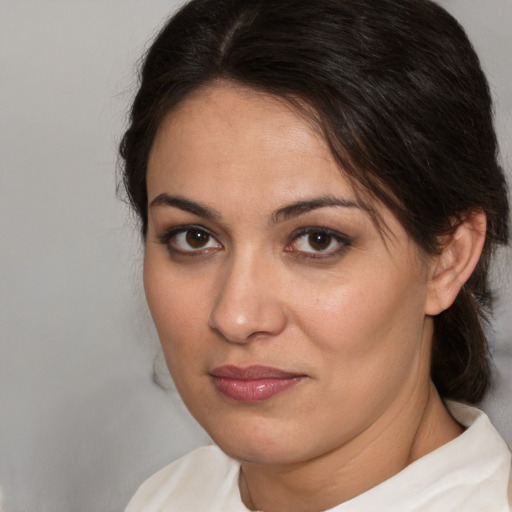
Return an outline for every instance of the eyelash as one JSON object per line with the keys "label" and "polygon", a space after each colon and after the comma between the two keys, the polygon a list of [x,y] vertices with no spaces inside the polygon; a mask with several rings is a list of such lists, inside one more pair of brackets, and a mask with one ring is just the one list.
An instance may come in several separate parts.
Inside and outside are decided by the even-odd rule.
{"label": "eyelash", "polygon": [[[352,240],[347,236],[339,232],[323,227],[318,226],[314,227],[300,228],[293,233],[290,241],[285,248],[285,252],[291,253],[295,256],[305,259],[315,260],[331,258],[343,254],[352,244]],[[312,235],[323,235],[329,237],[329,246],[334,241],[338,243],[338,247],[334,249],[305,251],[292,248],[292,245],[298,241],[301,237],[308,237]]]}
{"label": "eyelash", "polygon": [[[284,251],[298,258],[309,260],[314,260],[325,259],[339,255],[346,251],[351,246],[352,242],[350,238],[336,231],[323,227],[309,227],[296,230],[290,237],[290,242],[285,246]],[[200,256],[216,251],[223,247],[211,231],[200,225],[182,225],[170,229],[157,236],[159,242],[166,246],[171,255],[180,255],[189,257]],[[172,242],[180,235],[186,234],[194,231],[208,235],[207,245],[212,239],[217,243],[219,247],[207,247],[185,250],[173,246]],[[334,249],[305,251],[293,248],[293,245],[303,237],[308,237],[312,235],[323,235],[329,238],[329,247],[333,241],[340,245]]]}
{"label": "eyelash", "polygon": [[183,225],[172,228],[157,236],[160,243],[166,246],[169,252],[174,255],[193,256],[200,256],[217,249],[212,247],[184,250],[173,246],[172,243],[179,235],[194,231],[206,234],[209,238],[208,242],[212,239],[216,241],[222,248],[222,245],[210,231],[203,226],[199,225]]}

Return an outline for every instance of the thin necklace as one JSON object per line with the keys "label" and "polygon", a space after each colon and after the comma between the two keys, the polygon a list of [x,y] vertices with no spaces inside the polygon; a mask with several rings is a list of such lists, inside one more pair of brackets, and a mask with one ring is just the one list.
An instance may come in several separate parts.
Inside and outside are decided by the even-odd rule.
{"label": "thin necklace", "polygon": [[250,510],[258,510],[256,507],[249,488],[246,477],[241,464],[240,469],[240,475],[241,483],[243,486],[248,496],[249,500],[249,506]]}

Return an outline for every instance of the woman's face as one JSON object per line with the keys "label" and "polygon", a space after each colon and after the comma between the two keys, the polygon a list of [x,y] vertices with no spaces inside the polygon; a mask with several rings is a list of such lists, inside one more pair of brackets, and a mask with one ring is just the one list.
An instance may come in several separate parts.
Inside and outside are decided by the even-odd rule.
{"label": "woman's face", "polygon": [[225,452],[242,460],[265,463],[304,461],[336,449],[386,424],[428,386],[432,321],[425,314],[430,263],[421,257],[401,225],[384,207],[374,205],[387,227],[380,233],[321,138],[305,119],[279,99],[244,88],[220,84],[196,92],[167,117],[157,134],[148,165],[149,222],[144,269],[145,291],[171,374],[182,397],[193,415]]}

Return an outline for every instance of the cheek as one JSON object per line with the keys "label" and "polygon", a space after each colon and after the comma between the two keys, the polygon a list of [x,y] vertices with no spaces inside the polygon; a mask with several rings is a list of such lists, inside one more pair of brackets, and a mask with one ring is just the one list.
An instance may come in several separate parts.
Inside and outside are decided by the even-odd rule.
{"label": "cheek", "polygon": [[208,412],[211,406],[202,392],[208,362],[205,358],[205,348],[208,344],[207,335],[205,329],[205,316],[207,308],[205,301],[208,294],[192,280],[185,281],[177,275],[170,273],[160,266],[152,265],[151,259],[146,260],[144,270],[144,282],[146,297],[158,334],[167,365],[178,392],[189,408],[193,414],[203,410]]}
{"label": "cheek", "polygon": [[412,274],[404,275],[394,271],[386,274],[384,268],[379,271],[359,273],[357,280],[347,275],[343,282],[334,282],[320,290],[311,290],[310,296],[315,300],[301,300],[297,306],[295,318],[301,330],[307,333],[309,339],[315,344],[328,365],[332,361],[346,375],[351,375],[359,380],[367,378],[385,380],[392,374],[398,378],[408,371],[410,363],[420,351],[423,339],[424,317],[424,308],[426,289]]}
{"label": "cheek", "polygon": [[172,358],[172,354],[180,355],[193,352],[199,348],[200,341],[204,336],[204,329],[207,324],[206,312],[209,307],[207,303],[210,294],[202,281],[180,278],[179,274],[169,272],[166,266],[150,255],[146,255],[144,267],[144,285],[147,302],[161,342],[168,364],[177,358]]}
{"label": "cheek", "polygon": [[[321,369],[322,396],[329,396],[332,403],[338,404],[341,415],[347,432],[356,432],[372,423],[408,385],[428,373],[428,355],[423,346],[423,334],[422,293],[420,288],[413,289],[394,280],[394,287],[390,288],[386,279],[379,280],[375,274],[368,282],[359,281],[356,287],[349,284],[320,296],[308,306],[303,302],[296,312],[301,331],[306,332],[314,367]],[[321,420],[327,423],[332,420],[319,414],[316,402],[312,400],[309,404],[311,416],[321,416]]]}

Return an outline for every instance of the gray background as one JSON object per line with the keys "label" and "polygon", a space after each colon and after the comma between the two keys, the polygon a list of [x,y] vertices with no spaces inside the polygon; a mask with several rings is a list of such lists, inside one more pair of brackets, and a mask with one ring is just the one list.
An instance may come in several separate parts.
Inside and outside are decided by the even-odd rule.
{"label": "gray background", "polygon": [[[155,335],[145,306],[140,284],[141,250],[133,222],[125,205],[115,199],[116,146],[125,124],[125,112],[135,89],[136,62],[158,27],[177,3],[172,1],[98,0],[71,2],[63,0],[0,0],[0,487],[3,491],[3,509],[7,512],[120,512],[141,480],[172,459],[207,439],[186,413],[171,386],[158,351]],[[505,167],[512,168],[512,0],[442,0],[442,4],[458,17],[473,39],[490,79],[497,106],[497,122]],[[497,283],[501,292],[494,347],[498,369],[498,385],[485,406],[508,441],[512,444],[512,324],[510,255],[504,253]],[[153,382],[155,354],[158,378],[166,391]]]}

